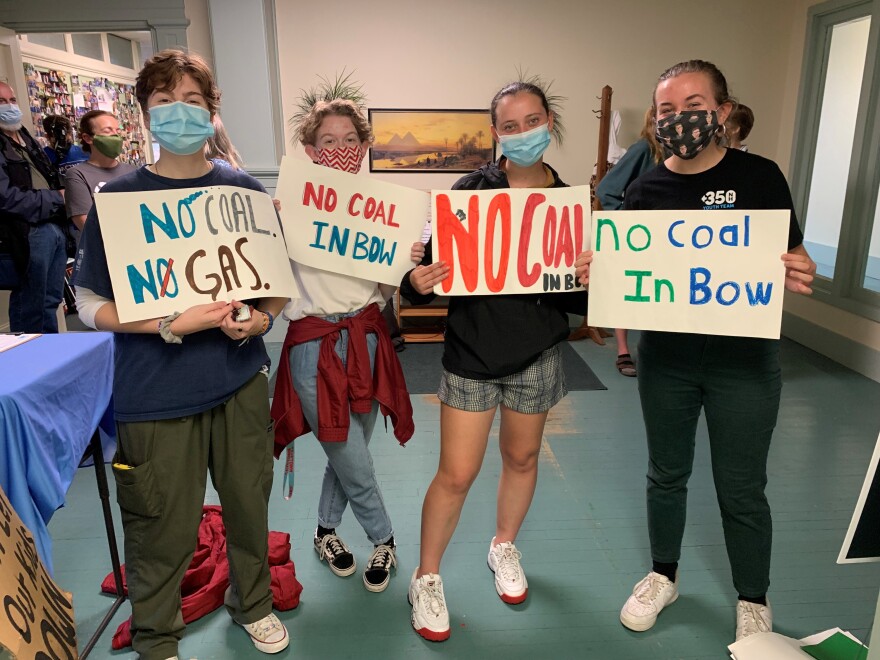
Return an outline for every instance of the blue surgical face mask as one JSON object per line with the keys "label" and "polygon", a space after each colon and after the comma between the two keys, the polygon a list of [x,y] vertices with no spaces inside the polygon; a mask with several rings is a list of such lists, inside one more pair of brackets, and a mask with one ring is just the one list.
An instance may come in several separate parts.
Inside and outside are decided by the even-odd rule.
{"label": "blue surgical face mask", "polygon": [[21,127],[22,113],[18,105],[14,104],[0,104],[0,124],[4,125],[12,130],[16,130]]}
{"label": "blue surgical face mask", "polygon": [[522,133],[511,135],[499,135],[499,141],[503,155],[516,165],[523,167],[531,166],[539,160],[551,142],[548,123]]}
{"label": "blue surgical face mask", "polygon": [[205,141],[214,134],[214,129],[209,111],[199,106],[181,102],[157,105],[149,108],[150,122],[150,131],[158,143],[169,152],[179,155],[190,155],[204,148]]}

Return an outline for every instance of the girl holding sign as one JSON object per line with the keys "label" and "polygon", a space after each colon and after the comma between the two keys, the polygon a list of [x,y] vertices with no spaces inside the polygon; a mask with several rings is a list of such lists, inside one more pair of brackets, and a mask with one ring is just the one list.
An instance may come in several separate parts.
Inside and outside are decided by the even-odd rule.
{"label": "girl holding sign", "polygon": [[[767,456],[780,402],[781,381],[778,340],[651,331],[644,331],[640,343],[639,388],[648,441],[647,509],[653,566],[651,572],[637,584],[620,612],[620,621],[630,630],[643,631],[653,626],[660,611],[678,598],[678,567],[686,515],[687,484],[693,465],[696,426],[702,409],[706,413],[714,478],[734,585],[737,590],[736,639],[772,629],[772,613],[767,599],[772,535],[770,510],[764,491],[767,480]],[[707,61],[695,60],[677,64],[661,75],[654,92],[657,138],[674,153],[656,168],[641,176],[626,190],[624,209],[702,210],[717,207],[747,209],[790,209],[788,253],[782,255],[787,290],[808,295],[816,266],[805,251],[786,180],[774,162],[720,145],[724,124],[734,104],[721,71]]]}
{"label": "girl holding sign", "polygon": [[[368,447],[381,403],[384,414],[391,414],[397,439],[402,443],[410,438],[414,430],[411,405],[402,370],[380,309],[393,292],[395,287],[290,262],[302,297],[291,301],[283,310],[290,323],[282,352],[272,410],[276,425],[277,445],[283,446],[313,429],[328,459],[318,506],[318,523],[313,544],[320,560],[326,562],[333,573],[341,578],[355,573],[357,566],[351,550],[336,533],[348,503],[374,547],[362,575],[365,588],[372,592],[383,592],[389,584],[392,567],[396,566],[396,549],[392,524],[381,493]],[[312,103],[299,119],[297,135],[308,156],[316,163],[352,173],[358,172],[374,135],[359,105],[345,98],[327,98]]]}
{"label": "girl holding sign", "polygon": [[[273,476],[271,422],[268,403],[268,357],[262,338],[287,300],[265,297],[246,321],[238,321],[234,313],[244,305],[220,301],[197,305],[166,317],[120,323],[101,229],[101,225],[125,218],[100,218],[93,205],[83,228],[76,282],[80,316],[88,326],[115,333],[115,372],[113,394],[117,426],[118,448],[113,467],[125,537],[125,555],[132,616],[133,649],[147,660],[175,658],[184,629],[180,596],[181,582],[195,550],[209,469],[223,508],[231,584],[224,602],[233,619],[246,630],[258,651],[275,654],[289,645],[287,630],[274,613],[268,561],[268,502]],[[211,118],[218,110],[220,94],[211,71],[201,58],[175,50],[163,50],[148,60],[138,76],[135,91],[148,128],[160,145],[159,161],[105,184],[102,194],[204,189],[210,186],[237,186],[265,194],[262,184],[243,172],[214,166],[204,155],[204,144],[213,131]]]}
{"label": "girl holding sign", "polygon": [[[502,468],[499,484],[495,533],[488,550],[488,566],[494,574],[495,590],[505,603],[522,603],[527,597],[528,585],[514,541],[528,511],[536,486],[539,450],[548,411],[567,393],[557,345],[569,335],[568,318],[560,306],[564,299],[582,314],[585,305],[584,292],[572,294],[463,296],[450,298],[443,361],[444,371],[438,394],[441,401],[441,450],[438,470],[425,496],[422,513],[420,563],[412,577],[409,593],[413,628],[427,640],[443,641],[451,634],[440,570],[442,556],[455,530],[468,490],[480,471],[496,409],[501,406],[500,444]],[[555,118],[543,91],[534,84],[519,82],[507,85],[497,93],[491,103],[492,137],[500,143],[503,157],[458,180],[452,189],[461,190],[562,187],[566,185],[541,158],[550,141]],[[431,263],[430,243],[424,261],[404,278],[400,290],[415,304],[430,302],[434,285],[448,277],[449,268],[444,262]]]}

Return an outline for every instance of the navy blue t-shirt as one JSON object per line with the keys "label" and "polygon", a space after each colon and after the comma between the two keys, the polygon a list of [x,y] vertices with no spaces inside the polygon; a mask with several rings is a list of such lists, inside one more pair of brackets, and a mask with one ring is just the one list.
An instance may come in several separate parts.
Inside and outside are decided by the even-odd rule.
{"label": "navy blue t-shirt", "polygon": [[[179,418],[208,410],[228,399],[258,372],[269,361],[262,338],[255,338],[241,346],[218,329],[211,329],[184,336],[182,344],[168,344],[157,334],[115,333],[114,406],[117,420],[123,422],[144,421]],[[262,184],[243,172],[215,166],[208,174],[194,179],[169,179],[154,174],[145,167],[107,183],[102,190],[102,195],[120,192],[153,191],[223,185],[236,186],[264,192]],[[87,217],[79,247],[75,284],[114,300],[100,225],[101,221],[94,205]],[[112,218],[105,218],[103,222],[112,222]]]}

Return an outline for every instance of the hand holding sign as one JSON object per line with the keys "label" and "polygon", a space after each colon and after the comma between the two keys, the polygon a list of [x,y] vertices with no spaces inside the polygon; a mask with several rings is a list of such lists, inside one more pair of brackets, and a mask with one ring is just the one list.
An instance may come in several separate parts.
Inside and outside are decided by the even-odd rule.
{"label": "hand holding sign", "polygon": [[[293,278],[277,215],[269,195],[255,190],[230,186],[212,186],[207,188],[100,194],[94,200],[99,214],[118,317],[122,323],[166,316],[176,311],[206,304],[228,300],[267,297],[297,297],[299,293]],[[216,322],[217,328],[221,319],[215,319],[215,309],[209,304],[207,317],[194,313],[174,322],[174,330]]]}
{"label": "hand holding sign", "polygon": [[589,188],[584,186],[570,188],[433,191],[432,206],[435,227],[432,237],[433,255],[441,262],[448,264],[448,278],[439,271],[420,274],[420,280],[427,280],[430,274],[438,281],[435,292],[440,295],[474,295],[571,291],[581,287],[574,273],[576,260],[589,243]]}
{"label": "hand holding sign", "polygon": [[[790,211],[784,210],[744,210],[674,211],[601,211],[593,213],[594,259],[590,267],[591,288],[588,315],[593,324],[610,327],[768,338],[779,338],[785,270],[777,257],[787,241]],[[783,258],[790,271],[791,286],[807,288],[809,263],[796,254]]]}
{"label": "hand holding sign", "polygon": [[397,286],[404,274],[412,268],[411,257],[405,250],[420,238],[428,212],[429,196],[424,192],[375,180],[288,157],[283,158],[276,193],[281,202],[283,223],[290,258],[299,263],[315,268]]}
{"label": "hand holding sign", "polygon": [[816,271],[816,265],[801,245],[790,252],[782,255],[781,257],[786,269],[785,286],[787,290],[806,295],[811,295],[812,291],[811,284],[814,278]]}

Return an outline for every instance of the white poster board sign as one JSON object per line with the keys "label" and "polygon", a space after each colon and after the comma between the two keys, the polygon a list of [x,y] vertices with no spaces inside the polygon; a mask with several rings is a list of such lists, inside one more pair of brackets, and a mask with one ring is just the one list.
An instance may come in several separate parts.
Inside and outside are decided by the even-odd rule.
{"label": "white poster board sign", "polygon": [[315,268],[397,286],[406,272],[412,269],[411,245],[420,240],[428,213],[429,195],[425,192],[341,171],[289,157],[283,158],[275,195],[281,202],[281,216],[290,257],[294,261]]}
{"label": "white poster board sign", "polygon": [[229,186],[121,193],[102,193],[95,196],[119,320],[127,322],[167,316],[198,304],[265,297],[296,297],[300,294],[294,280],[277,216],[270,195],[249,189]]}
{"label": "white poster board sign", "polygon": [[790,211],[784,210],[751,210],[665,211],[598,211],[593,213],[594,258],[591,266],[588,317],[593,326],[779,339],[780,333],[785,271],[781,256],[787,249]]}
{"label": "white poster board sign", "polygon": [[574,263],[578,254],[589,246],[590,195],[588,186],[545,189],[496,189],[476,191],[432,191],[432,215],[433,221],[432,248],[434,262],[443,261],[450,266],[449,276],[433,288],[437,295],[481,295],[570,291],[581,287],[574,275]]}

